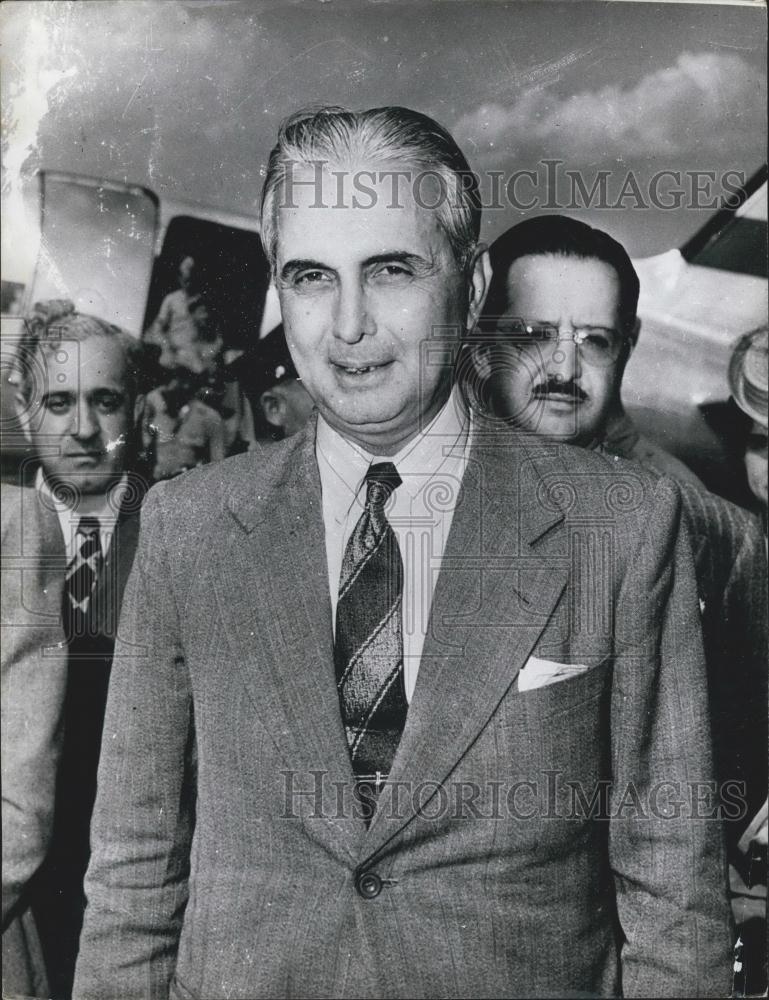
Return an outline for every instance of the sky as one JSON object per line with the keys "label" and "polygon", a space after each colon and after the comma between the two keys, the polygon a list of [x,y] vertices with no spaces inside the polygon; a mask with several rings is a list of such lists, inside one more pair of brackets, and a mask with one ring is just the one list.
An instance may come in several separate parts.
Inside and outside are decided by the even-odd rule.
{"label": "sky", "polygon": [[[256,1],[112,0],[108,2],[22,1],[0,5],[0,42],[2,46],[4,261],[13,256],[25,224],[23,197],[39,169],[68,170],[152,187],[160,198],[180,198],[248,214],[256,211],[264,166],[282,117],[310,103],[332,103],[358,107],[398,104],[414,107],[438,119],[452,131],[486,186],[483,238],[489,239],[550,201],[620,237],[634,256],[650,255],[680,244],[712,214],[715,200],[760,166],[766,155],[766,14],[763,4],[578,2],[475,0],[266,0]],[[569,178],[578,175],[588,191],[603,170],[606,202],[619,207],[585,209]],[[691,171],[705,172],[696,194]],[[510,198],[503,185],[517,175]]]}

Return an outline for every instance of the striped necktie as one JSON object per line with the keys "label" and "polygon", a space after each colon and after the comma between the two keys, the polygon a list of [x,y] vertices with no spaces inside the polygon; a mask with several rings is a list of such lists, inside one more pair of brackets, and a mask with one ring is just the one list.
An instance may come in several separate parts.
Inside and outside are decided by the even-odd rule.
{"label": "striped necktie", "polygon": [[382,782],[388,777],[405,724],[408,706],[404,687],[402,614],[403,565],[397,539],[385,515],[385,502],[402,481],[392,463],[380,463],[369,467],[366,477],[367,489],[365,507],[346,546],[342,565],[336,614],[335,657],[336,677],[341,709],[360,801],[364,802],[364,818],[369,820]]}
{"label": "striped necktie", "polygon": [[87,614],[92,594],[102,567],[103,556],[100,539],[100,525],[97,517],[85,516],[80,519],[77,529],[78,546],[75,556],[69,565],[65,582],[65,609],[69,612],[68,617],[73,624],[83,620]]}

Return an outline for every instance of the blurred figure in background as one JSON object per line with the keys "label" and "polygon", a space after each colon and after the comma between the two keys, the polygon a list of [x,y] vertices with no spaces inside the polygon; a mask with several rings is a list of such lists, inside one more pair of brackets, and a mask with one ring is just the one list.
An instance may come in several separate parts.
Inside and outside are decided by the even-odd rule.
{"label": "blurred figure in background", "polygon": [[192,320],[192,311],[204,300],[199,286],[200,276],[196,271],[195,260],[187,254],[181,259],[178,269],[178,288],[164,297],[156,318],[145,333],[145,341],[162,344],[171,335],[178,340],[194,337],[194,326]]}
{"label": "blurred figure in background", "polygon": [[229,367],[243,389],[252,410],[254,431],[257,438],[269,440],[279,440],[293,435],[303,428],[313,408],[313,402],[299,377],[288,349],[283,324],[275,328],[265,337],[255,343],[252,349],[235,360]]}
{"label": "blurred figure in background", "polygon": [[163,301],[156,319],[146,332],[145,339],[160,349],[158,364],[163,374],[147,398],[142,429],[143,445],[155,480],[170,479],[181,472],[250,449],[255,439],[252,415],[230,363],[234,351],[225,348],[221,328],[222,308],[209,281],[204,280],[199,264],[190,256],[184,256],[179,267],[179,289],[168,294]]}
{"label": "blurred figure in background", "polygon": [[203,378],[184,368],[177,368],[166,385],[154,389],[147,394],[142,423],[142,440],[152,471],[152,478],[156,481],[170,478],[187,469],[223,459],[227,455],[224,420],[219,411],[224,395],[224,385],[217,386],[216,379]]}
{"label": "blurred figure in background", "polygon": [[[744,789],[742,815],[727,815],[726,836],[732,868],[744,868],[743,839],[766,798],[767,778],[767,632],[766,557],[760,522],[746,511],[708,492],[682,462],[633,432],[618,437],[611,431],[621,425],[633,429],[620,404],[622,376],[639,328],[636,312],[640,284],[626,250],[607,234],[572,219],[550,216],[532,219],[510,229],[493,244],[490,253],[494,269],[490,294],[475,338],[472,334],[460,365],[470,403],[489,415],[548,439],[603,451],[619,463],[629,458],[653,471],[678,479],[695,560],[714,735],[715,763],[722,788]],[[755,345],[732,364],[732,386],[738,404],[745,407],[766,440],[766,352],[762,363]],[[744,950],[742,970],[753,988],[766,988],[765,944],[759,944],[765,923]],[[759,488],[766,489],[766,464],[762,474],[753,472]],[[754,883],[766,876],[756,869],[752,877]],[[741,913],[733,907],[739,925]],[[763,377],[763,411],[760,405]]]}
{"label": "blurred figure in background", "polygon": [[138,534],[138,514],[147,481],[137,471],[138,440],[137,425],[146,386],[145,347],[137,338],[96,317],[76,312],[71,301],[53,300],[37,304],[26,324],[19,349],[17,407],[19,419],[40,463],[34,488],[26,489],[4,534],[10,544],[41,534],[53,514],[59,531],[47,532],[45,558],[59,568],[60,609],[68,656],[66,690],[63,706],[64,729],[50,849],[33,891],[33,904],[48,968],[50,995],[58,999],[70,993],[84,906],[83,879],[89,856],[89,831],[107,690],[123,590],[133,560]]}
{"label": "blurred figure in background", "polygon": [[767,454],[768,430],[769,330],[764,326],[743,336],[734,347],[729,370],[729,380],[733,399],[746,418],[747,425],[744,446],[744,464],[750,491],[758,502],[763,517],[765,534],[767,523],[767,484],[768,462]]}
{"label": "blurred figure in background", "polygon": [[[769,333],[766,326],[742,336],[734,347],[729,368],[729,379],[733,401],[745,417],[743,444],[745,469],[749,487],[757,502],[766,535],[767,523],[767,441],[769,422]],[[766,985],[766,927],[768,808],[766,800],[744,832],[737,846],[739,854],[730,871],[734,913],[743,947],[742,961],[745,971],[741,985],[745,994],[760,992]],[[753,974],[749,957],[764,954],[763,978]]]}
{"label": "blurred figure in background", "polygon": [[181,260],[178,272],[179,288],[167,294],[163,300],[156,318],[145,333],[143,340],[160,348],[160,365],[169,370],[182,366],[196,373],[215,368],[223,344],[208,298],[209,290],[206,286],[200,269],[193,257],[187,255]]}

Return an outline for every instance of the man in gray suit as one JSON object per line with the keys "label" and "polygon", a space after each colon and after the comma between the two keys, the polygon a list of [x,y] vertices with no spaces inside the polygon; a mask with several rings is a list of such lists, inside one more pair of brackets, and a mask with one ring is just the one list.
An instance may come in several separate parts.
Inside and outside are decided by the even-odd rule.
{"label": "man in gray suit", "polygon": [[[2,887],[3,895],[2,918],[3,997],[49,996],[48,978],[31,903],[30,884],[45,859],[51,840],[57,769],[60,757],[67,672],[66,650],[61,620],[63,573],[49,558],[58,544],[59,528],[54,511],[25,507],[33,498],[32,492],[2,484],[1,526],[2,532],[1,644],[2,714]],[[26,530],[19,530],[22,525],[31,513]]]}
{"label": "man in gray suit", "polygon": [[353,112],[332,108],[298,114],[283,124],[270,160],[262,200],[262,236],[279,292],[286,335],[297,370],[320,412],[291,439],[155,487],[144,506],[138,555],[127,590],[108,706],[86,888],[89,899],[74,990],[77,998],[296,997],[718,995],[729,990],[729,933],[720,827],[706,801],[711,779],[708,712],[691,553],[679,529],[680,499],[676,485],[638,471],[617,476],[610,460],[577,449],[536,446],[470,417],[452,380],[458,342],[479,318],[490,270],[479,240],[478,185],[450,134],[426,116],[400,107]]}
{"label": "man in gray suit", "polygon": [[[35,603],[48,608],[54,594],[55,623],[63,629],[66,646],[66,684],[62,692],[53,682],[38,704],[28,702],[36,688],[19,685],[9,696],[9,710],[28,713],[29,730],[47,732],[55,715],[63,723],[63,736],[57,731],[55,768],[48,767],[54,756],[38,763],[40,774],[28,776],[28,795],[48,797],[45,859],[24,894],[35,915],[48,974],[47,996],[66,997],[70,994],[84,906],[83,882],[89,854],[89,830],[107,691],[121,600],[138,539],[138,511],[146,486],[136,470],[137,423],[146,372],[145,349],[137,338],[98,318],[77,312],[68,300],[51,300],[37,304],[25,327],[18,354],[18,412],[35,454],[36,475],[34,487],[3,486],[10,509],[4,522],[3,561],[32,552],[43,563],[29,573],[46,581],[43,593],[36,592]],[[9,745],[9,760],[20,759],[25,747]],[[25,609],[9,610],[11,623]],[[56,773],[55,804],[50,781]]]}

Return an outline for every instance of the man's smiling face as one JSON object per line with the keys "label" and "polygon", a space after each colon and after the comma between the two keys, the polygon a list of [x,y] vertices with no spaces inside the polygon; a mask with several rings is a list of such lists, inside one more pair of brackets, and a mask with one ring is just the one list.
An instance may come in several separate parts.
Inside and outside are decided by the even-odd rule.
{"label": "man's smiling face", "polygon": [[[330,426],[373,453],[392,454],[412,437],[439,411],[451,389],[451,365],[426,360],[422,345],[437,328],[458,340],[468,324],[468,306],[474,322],[484,292],[462,274],[434,211],[416,204],[410,186],[404,186],[394,207],[391,181],[373,185],[366,174],[367,195],[356,208],[349,198],[343,208],[339,203],[337,179],[324,169],[322,207],[317,207],[315,186],[299,186],[315,178],[315,169],[309,167],[296,170],[292,200],[295,207],[278,206],[276,279],[288,345],[303,383]],[[354,170],[372,170],[368,164],[351,168],[346,180],[349,191]]]}

